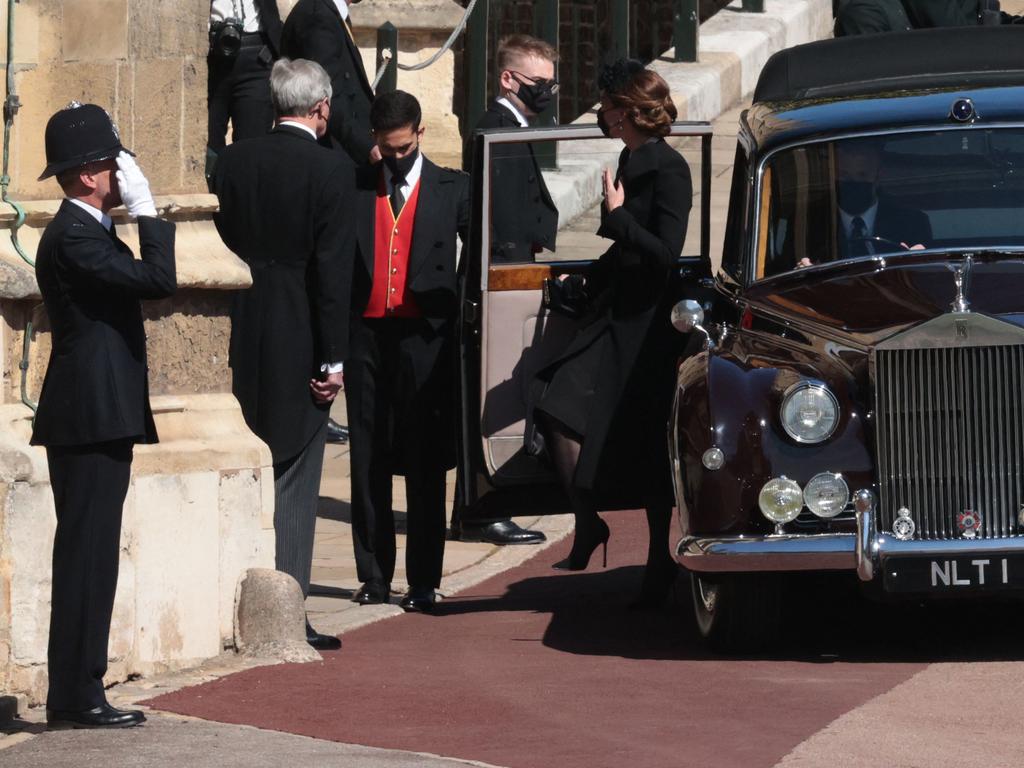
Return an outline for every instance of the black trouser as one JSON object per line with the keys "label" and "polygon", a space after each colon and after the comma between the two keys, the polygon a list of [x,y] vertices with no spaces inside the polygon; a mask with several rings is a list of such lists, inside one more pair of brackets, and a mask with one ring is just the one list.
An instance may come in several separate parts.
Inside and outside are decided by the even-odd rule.
{"label": "black trouser", "polygon": [[232,141],[261,136],[271,129],[274,117],[270,94],[269,79],[272,62],[270,51],[256,35],[246,35],[237,56],[228,59],[211,52],[208,56],[208,147],[216,153],[225,147],[229,118],[232,126]]}
{"label": "black trouser", "polygon": [[372,580],[392,581],[396,556],[395,528],[392,501],[392,474],[405,474],[407,506],[407,535],[406,566],[408,583],[414,588],[435,588],[440,585],[446,526],[445,503],[445,451],[443,443],[442,402],[451,394],[443,390],[449,351],[442,337],[434,333],[425,321],[402,319],[356,320],[353,325],[349,359],[345,361],[345,383],[351,447],[352,525],[358,579],[364,582]]}
{"label": "black trouser", "polygon": [[48,652],[49,685],[47,707],[54,710],[79,711],[102,705],[105,701],[103,677],[107,669],[108,637],[117,581],[122,507],[129,486],[133,447],[131,440],[121,440],[106,443],[66,447],[47,447],[47,455],[57,520],[53,554],[51,611]]}

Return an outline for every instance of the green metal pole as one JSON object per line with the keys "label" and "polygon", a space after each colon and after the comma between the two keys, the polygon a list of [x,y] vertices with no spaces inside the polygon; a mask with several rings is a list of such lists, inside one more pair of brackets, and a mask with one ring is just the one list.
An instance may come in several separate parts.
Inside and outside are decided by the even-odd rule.
{"label": "green metal pole", "polygon": [[698,0],[675,0],[673,12],[674,38],[674,60],[678,62],[696,62],[698,57],[699,23]]}
{"label": "green metal pole", "polygon": [[616,58],[625,58],[630,56],[629,15],[629,0],[610,0],[612,8],[611,18],[612,48],[615,53]]}
{"label": "green metal pole", "polygon": [[[535,18],[535,35],[559,49],[559,0],[541,0],[538,5],[539,14]],[[556,144],[546,142],[533,145],[540,168],[552,169],[557,167]],[[556,125],[559,121],[559,101],[557,94],[547,109],[535,118],[535,124],[539,126]]]}
{"label": "green metal pole", "polygon": [[488,38],[488,23],[490,7],[490,0],[479,0],[467,25],[465,44],[465,64],[464,68],[467,93],[463,135],[467,139],[464,143],[463,167],[469,169],[472,165],[472,157],[473,147],[472,134],[486,110],[489,65]]}
{"label": "green metal pole", "polygon": [[376,89],[377,94],[394,92],[397,88],[398,29],[387,20],[377,31],[376,71],[378,72],[385,61],[383,53],[386,48],[391,51],[391,57],[387,62],[385,71]]}

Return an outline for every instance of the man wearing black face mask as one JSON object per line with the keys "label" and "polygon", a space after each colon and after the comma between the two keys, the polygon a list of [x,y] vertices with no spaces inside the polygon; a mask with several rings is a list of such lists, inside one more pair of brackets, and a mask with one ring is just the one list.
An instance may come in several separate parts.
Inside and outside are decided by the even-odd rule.
{"label": "man wearing black face mask", "polygon": [[370,110],[370,123],[384,162],[357,171],[357,251],[352,304],[350,355],[344,366],[351,436],[352,527],[358,577],[363,584],[354,599],[361,604],[388,603],[395,566],[396,546],[391,492],[393,475],[405,475],[407,504],[406,568],[409,590],[401,604],[406,611],[432,611],[441,577],[446,524],[445,503],[446,470],[455,465],[455,327],[457,315],[457,237],[465,242],[469,221],[469,183],[466,174],[437,167],[419,151],[423,133],[420,105],[412,95],[399,91],[378,96]]}
{"label": "man wearing black face mask", "polygon": [[[491,172],[495,194],[492,204],[491,263],[532,263],[542,250],[554,251],[558,224],[558,213],[546,186],[532,146],[525,143],[500,145],[493,149]],[[475,129],[529,127],[528,120],[543,112],[556,96],[558,86],[555,76],[555,64],[558,59],[558,52],[545,41],[526,35],[516,34],[503,39],[498,45],[499,95],[489,106]]]}
{"label": "man wearing black face mask", "polygon": [[928,216],[922,211],[906,208],[878,191],[877,183],[882,149],[874,140],[852,139],[837,143],[835,151],[839,216],[837,227],[840,258],[848,258],[909,248],[926,247],[933,238]]}

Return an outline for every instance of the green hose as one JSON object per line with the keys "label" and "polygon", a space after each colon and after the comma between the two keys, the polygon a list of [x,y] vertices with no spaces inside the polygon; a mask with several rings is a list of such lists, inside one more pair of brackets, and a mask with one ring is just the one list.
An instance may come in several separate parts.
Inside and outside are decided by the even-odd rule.
{"label": "green hose", "polygon": [[[3,104],[4,132],[2,170],[0,177],[0,199],[14,209],[16,217],[11,226],[11,241],[17,253],[28,265],[35,267],[34,262],[23,249],[18,238],[18,232],[26,218],[23,208],[9,196],[9,188],[11,181],[9,173],[9,160],[11,133],[15,117],[21,105],[17,95],[13,62],[15,30],[15,4],[18,0],[8,0],[6,91],[6,97]],[[23,352],[19,367],[21,374],[21,401],[35,413],[38,404],[29,397],[27,389],[27,378],[33,329],[32,316],[26,322],[23,343]]]}

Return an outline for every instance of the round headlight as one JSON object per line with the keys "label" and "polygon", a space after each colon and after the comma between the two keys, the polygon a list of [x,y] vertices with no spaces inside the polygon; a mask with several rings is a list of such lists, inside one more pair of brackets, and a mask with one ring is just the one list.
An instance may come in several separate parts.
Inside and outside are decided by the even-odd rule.
{"label": "round headlight", "polygon": [[799,484],[783,476],[768,481],[762,488],[759,495],[758,501],[761,512],[769,520],[776,523],[787,523],[795,519],[803,508],[803,496]]}
{"label": "round headlight", "polygon": [[712,447],[705,451],[702,457],[702,464],[709,470],[714,471],[720,469],[724,464],[724,453],[718,447]]}
{"label": "round headlight", "polygon": [[840,474],[827,472],[818,474],[811,478],[804,489],[803,496],[804,503],[812,513],[821,518],[833,518],[844,510],[849,500],[849,488]]}
{"label": "round headlight", "polygon": [[789,436],[800,443],[814,444],[826,441],[834,432],[839,422],[839,406],[835,397],[824,384],[817,382],[803,381],[792,386],[785,394],[781,408],[780,416],[783,427]]}

